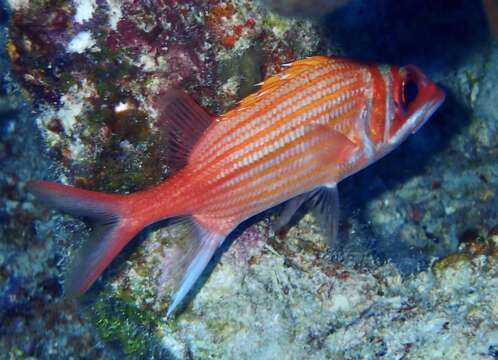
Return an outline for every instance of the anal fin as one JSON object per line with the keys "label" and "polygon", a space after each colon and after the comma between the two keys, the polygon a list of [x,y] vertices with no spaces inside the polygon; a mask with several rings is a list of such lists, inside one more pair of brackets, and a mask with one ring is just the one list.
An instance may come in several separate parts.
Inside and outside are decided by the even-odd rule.
{"label": "anal fin", "polygon": [[195,221],[195,217],[186,217],[178,220],[173,226],[179,226],[183,227],[183,235],[181,238],[182,255],[173,260],[175,262],[167,265],[171,270],[167,277],[166,281],[172,284],[175,290],[167,311],[167,316],[171,315],[190,291],[200,277],[212,258],[216,251],[224,240],[227,235],[214,233],[207,230],[201,225]]}

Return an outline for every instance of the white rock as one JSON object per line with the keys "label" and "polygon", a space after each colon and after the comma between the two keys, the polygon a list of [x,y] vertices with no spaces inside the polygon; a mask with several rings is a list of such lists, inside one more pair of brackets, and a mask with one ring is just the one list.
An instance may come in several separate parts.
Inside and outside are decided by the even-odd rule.
{"label": "white rock", "polygon": [[95,45],[95,41],[92,36],[92,34],[88,31],[84,31],[79,33],[72,39],[68,45],[67,50],[68,52],[75,53],[81,53]]}

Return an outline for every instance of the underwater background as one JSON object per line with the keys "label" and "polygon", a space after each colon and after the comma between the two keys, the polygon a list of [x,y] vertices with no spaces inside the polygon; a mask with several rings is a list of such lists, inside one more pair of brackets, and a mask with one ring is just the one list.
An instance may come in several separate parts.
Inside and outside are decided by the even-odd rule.
{"label": "underwater background", "polygon": [[[150,0],[9,0],[0,11],[0,358],[13,359],[304,359],[498,359],[498,71],[497,12],[492,2],[471,0],[346,1]],[[130,192],[158,183],[169,175],[167,147],[156,117],[155,96],[173,87],[182,87],[212,113],[223,113],[256,89],[253,85],[279,70],[282,64],[314,54],[336,55],[379,63],[419,65],[446,93],[446,102],[422,129],[384,159],[340,183],[342,206],[340,236],[344,246],[340,251],[327,250],[315,219],[304,210],[283,240],[271,231],[272,211],[242,226],[231,242],[222,248],[178,315],[165,318],[172,290],[162,285],[161,277],[168,264],[168,247],[176,236],[167,228],[149,229],[130,244],[87,295],[77,301],[63,298],[61,275],[71,255],[88,233],[88,227],[79,220],[46,209],[24,190],[29,179],[48,179],[99,191]]]}

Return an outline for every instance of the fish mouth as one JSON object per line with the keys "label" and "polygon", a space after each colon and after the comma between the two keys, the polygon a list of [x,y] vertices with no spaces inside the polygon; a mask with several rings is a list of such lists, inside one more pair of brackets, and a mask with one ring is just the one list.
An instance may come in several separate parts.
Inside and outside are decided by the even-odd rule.
{"label": "fish mouth", "polygon": [[444,101],[446,96],[444,92],[440,88],[435,87],[435,92],[431,97],[432,99],[427,101],[427,103],[420,108],[414,115],[416,114],[416,119],[415,125],[410,133],[415,134],[419,130],[436,111],[440,107]]}

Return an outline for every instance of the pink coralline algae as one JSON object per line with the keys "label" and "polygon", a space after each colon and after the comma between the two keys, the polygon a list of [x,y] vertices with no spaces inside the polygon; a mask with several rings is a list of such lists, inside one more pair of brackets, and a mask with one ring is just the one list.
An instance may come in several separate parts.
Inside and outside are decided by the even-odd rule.
{"label": "pink coralline algae", "polygon": [[51,154],[57,159],[65,175],[79,186],[102,190],[121,189],[127,191],[136,190],[158,182],[167,171],[164,139],[157,127],[158,122],[156,102],[158,95],[172,88],[183,88],[211,112],[222,112],[253,90],[253,85],[279,68],[280,64],[311,54],[318,47],[317,35],[308,23],[289,20],[280,20],[252,2],[211,0],[207,1],[96,1],[73,2],[44,1],[31,5],[13,3],[13,11],[7,48],[14,70],[23,86],[42,111],[37,121]]}
{"label": "pink coralline algae", "polygon": [[[2,61],[0,184],[4,206],[0,206],[0,308],[0,346],[13,358],[53,357],[58,358],[190,358],[241,359],[294,357],[339,358],[428,358],[442,352],[449,358],[496,358],[498,239],[496,182],[498,49],[487,24],[481,1],[387,1],[371,2],[363,1],[225,0],[49,0],[8,0],[10,21],[2,34],[13,71]],[[281,64],[315,54],[331,54],[390,63],[413,62],[425,69],[451,94],[443,111],[405,146],[374,168],[359,173],[341,188],[344,196],[340,251],[327,251],[315,219],[303,211],[283,239],[271,229],[271,221],[256,221],[218,252],[215,266],[211,267],[176,317],[165,316],[173,289],[168,288],[169,275],[176,275],[172,262],[180,253],[183,238],[169,227],[147,229],[114,264],[79,307],[63,298],[60,276],[73,251],[87,235],[88,226],[38,206],[25,190],[26,180],[41,177],[95,190],[132,192],[158,183],[171,172],[164,120],[159,115],[160,95],[172,87],[184,89],[213,114],[223,113],[255,89],[254,85],[278,70]],[[12,99],[10,88],[21,89],[33,102],[35,112]],[[321,23],[321,33],[303,16],[316,20],[329,9],[333,11]],[[47,153],[40,154],[39,129]],[[6,21],[6,11],[0,6],[0,21]],[[24,109],[17,117],[10,108]]]}

